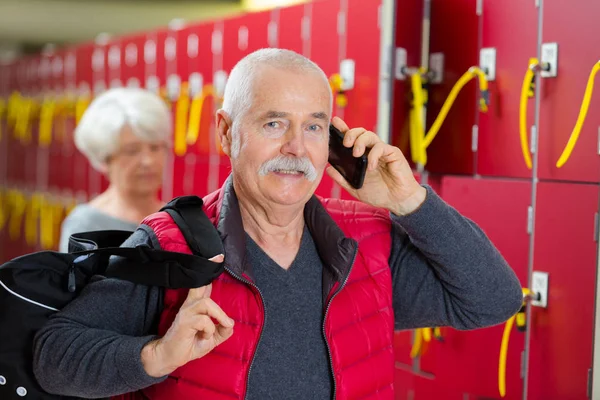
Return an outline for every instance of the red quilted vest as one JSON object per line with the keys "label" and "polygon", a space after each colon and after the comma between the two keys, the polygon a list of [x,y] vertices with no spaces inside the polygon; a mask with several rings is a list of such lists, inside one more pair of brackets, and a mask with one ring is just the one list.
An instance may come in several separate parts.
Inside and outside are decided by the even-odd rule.
{"label": "red quilted vest", "polygon": [[[393,319],[391,274],[388,262],[391,247],[390,220],[386,212],[355,202],[312,197],[305,208],[305,219],[324,265],[323,294],[326,306],[324,328],[334,379],[334,399],[393,399],[394,360],[393,351]],[[232,186],[229,182],[220,190],[204,198],[205,212],[217,227],[223,240],[226,272],[213,282],[212,298],[236,322],[233,336],[204,357],[193,361],[176,370],[163,382],[143,390],[144,396],[150,399],[208,399],[221,400],[244,399],[250,370],[263,325],[264,309],[260,294],[252,281],[251,266],[244,264],[245,240],[238,204]],[[191,253],[183,237],[167,213],[155,213],[142,222],[153,229],[163,250]],[[187,295],[187,290],[166,290],[158,334],[163,335],[170,326]]]}

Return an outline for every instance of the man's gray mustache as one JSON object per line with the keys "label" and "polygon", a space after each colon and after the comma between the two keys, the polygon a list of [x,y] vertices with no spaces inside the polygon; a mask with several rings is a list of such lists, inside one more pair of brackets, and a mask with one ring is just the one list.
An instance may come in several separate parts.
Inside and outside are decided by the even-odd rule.
{"label": "man's gray mustache", "polygon": [[316,180],[318,175],[316,169],[307,157],[288,157],[280,155],[262,164],[259,170],[259,175],[264,176],[271,172],[283,170],[294,171],[298,171],[303,173],[306,179],[312,182]]}

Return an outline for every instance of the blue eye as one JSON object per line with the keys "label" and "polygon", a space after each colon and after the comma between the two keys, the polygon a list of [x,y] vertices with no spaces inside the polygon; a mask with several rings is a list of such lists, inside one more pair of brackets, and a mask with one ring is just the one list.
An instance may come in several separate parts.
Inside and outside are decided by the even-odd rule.
{"label": "blue eye", "polygon": [[318,125],[311,125],[310,127],[309,125],[309,130],[315,132],[319,131],[322,128]]}
{"label": "blue eye", "polygon": [[266,126],[270,128],[279,128],[279,122],[277,121],[273,121],[266,124]]}

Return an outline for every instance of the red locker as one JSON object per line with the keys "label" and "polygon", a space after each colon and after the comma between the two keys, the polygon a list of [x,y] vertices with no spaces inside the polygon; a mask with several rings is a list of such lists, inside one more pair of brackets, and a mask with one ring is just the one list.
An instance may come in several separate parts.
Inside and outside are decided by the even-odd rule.
{"label": "red locker", "polygon": [[[79,108],[83,108],[87,102],[91,101],[96,91],[103,91],[105,88],[105,79],[99,79],[96,83],[94,80],[94,75],[100,75],[93,70],[103,71],[104,65],[104,52],[100,49],[96,51],[96,47],[94,43],[88,43],[78,46],[75,51],[77,63],[76,72],[76,80]],[[85,156],[77,150],[75,150],[72,162],[72,172],[70,175],[70,185],[76,197],[86,201],[91,197],[91,191],[92,179],[97,180],[98,173],[92,167]]]}
{"label": "red locker", "polygon": [[146,39],[146,34],[137,34],[135,35],[125,37],[120,40],[121,60],[121,69],[120,74],[123,85],[127,87],[140,87],[144,86],[144,78],[145,74],[144,65],[144,46]]}
{"label": "red locker", "polygon": [[202,105],[201,116],[197,127],[188,125],[193,120],[192,113],[194,113],[194,99],[202,93],[203,88],[212,84],[214,58],[213,38],[219,35],[214,33],[215,25],[211,23],[202,23],[185,28],[178,33],[177,45],[178,59],[177,69],[182,81],[189,83],[190,103],[186,132],[193,131],[198,135],[195,143],[188,145],[184,156],[175,158],[173,181],[174,196],[182,194],[194,194],[202,196],[208,193],[209,169],[209,152],[215,150],[210,148],[210,137],[214,120],[214,102],[212,97],[207,97]]}
{"label": "red locker", "polygon": [[[531,196],[531,185],[528,181],[508,180],[493,180],[445,176],[442,180],[441,187],[442,197],[460,212],[478,224],[493,242],[519,277],[523,286],[527,287],[528,237],[526,228],[528,208]],[[443,343],[432,341],[420,361],[420,368],[435,375],[435,379],[441,386],[464,393],[491,398],[498,398],[498,358],[504,325],[472,331],[458,331],[448,328],[442,328]],[[524,334],[513,329],[509,341],[507,364],[507,399],[520,399],[522,388],[520,376],[520,358],[525,338]]]}
{"label": "red locker", "polygon": [[312,4],[307,4],[281,8],[279,12],[279,27],[278,47],[294,51],[305,56],[310,57],[310,51],[309,30],[311,23],[311,14]]}
{"label": "red locker", "polygon": [[355,61],[355,87],[347,93],[348,104],[344,111],[345,121],[350,127],[363,127],[372,131],[376,131],[377,117],[377,102],[378,98],[380,42],[379,14],[381,2],[375,1],[349,0],[347,11],[347,47],[345,58]]}
{"label": "red locker", "polygon": [[[530,57],[536,57],[538,12],[534,1],[507,0],[502,2],[487,0],[483,2],[482,41],[482,48],[496,48],[496,79],[489,84],[491,104],[488,112],[480,114],[478,139],[477,168],[476,172],[481,175],[509,177],[530,177],[532,172],[526,166],[521,150],[519,132],[519,109],[521,88]],[[534,124],[533,99],[529,103],[528,130]]]}
{"label": "red locker", "polygon": [[[431,23],[430,54],[439,53],[443,54],[443,75],[439,84],[435,79],[430,83],[427,112],[427,130],[431,127],[453,87],[470,67],[478,65],[479,54],[478,49],[480,18],[476,10],[478,0],[454,0],[450,1],[434,1],[431,5]],[[455,101],[440,130],[427,150],[428,155],[427,170],[436,173],[459,174],[472,174],[474,169],[474,154],[472,150],[472,128],[477,122],[479,94],[477,77],[464,86]]]}
{"label": "red locker", "polygon": [[[341,4],[340,0],[325,0],[312,3],[309,10],[310,20],[310,49],[307,56],[322,68],[326,75],[330,77],[334,74],[339,72],[339,66],[340,58],[346,50],[345,43],[340,43],[340,37],[345,37],[347,33],[342,30],[338,30],[338,24],[340,20]],[[325,173],[316,193],[324,197],[339,197],[344,190],[342,189]],[[337,115],[343,118],[343,113],[339,113],[334,103],[333,115]]]}
{"label": "red locker", "polygon": [[[65,96],[65,82],[66,52],[62,51],[47,57],[51,66],[51,73],[43,78],[41,84],[43,100],[43,108],[47,110],[48,118],[42,118],[42,112],[40,112],[40,118],[37,123],[38,135],[36,135],[36,158],[39,165],[36,172],[36,187],[40,191],[56,190],[60,184],[62,171],[60,167],[62,163],[62,147],[66,139],[64,111],[60,109],[65,106],[61,103]],[[49,129],[48,138],[44,138],[46,129]]]}
{"label": "red locker", "polygon": [[567,7],[559,0],[544,0],[542,43],[558,43],[558,77],[542,78],[540,118],[539,130],[540,134],[539,175],[541,179],[595,182],[600,182],[600,159],[598,155],[600,116],[595,110],[600,109],[600,92],[597,87],[598,80],[596,77],[596,88],[591,98],[590,108],[578,141],[568,161],[558,169],[556,165],[576,124],[589,75],[592,67],[600,61],[600,39],[597,34],[597,16],[600,11],[600,3],[589,0],[576,7]]}
{"label": "red locker", "polygon": [[[24,174],[23,177],[25,187],[29,190],[34,190],[38,184],[37,179],[38,172],[37,167],[37,154],[40,107],[41,103],[39,99],[40,89],[40,81],[38,75],[33,73],[40,62],[38,56],[28,56],[22,59],[22,76],[24,88],[24,92],[33,105],[31,111],[29,118],[28,136],[27,140],[19,142],[22,144],[23,157],[18,159],[18,163],[23,163]],[[51,79],[55,66],[52,62],[52,58],[50,58],[48,76]]]}
{"label": "red locker", "polygon": [[547,308],[532,307],[528,398],[535,399],[586,399],[588,369],[592,367],[592,350],[595,290],[597,262],[597,243],[594,239],[594,224],[599,202],[599,187],[595,185],[541,182],[538,186],[538,195],[536,213],[534,257],[534,271],[548,272],[549,276]]}
{"label": "red locker", "polygon": [[440,385],[434,376],[430,374],[417,373],[405,368],[397,366],[395,371],[394,398],[397,400],[431,400],[435,399],[454,400],[462,400],[469,399],[468,394],[449,389]]}

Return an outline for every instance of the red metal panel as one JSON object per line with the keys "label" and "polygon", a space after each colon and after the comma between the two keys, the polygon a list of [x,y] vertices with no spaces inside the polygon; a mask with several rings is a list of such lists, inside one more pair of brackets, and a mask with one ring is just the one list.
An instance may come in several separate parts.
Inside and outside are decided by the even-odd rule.
{"label": "red metal panel", "polygon": [[[478,64],[479,17],[476,12],[476,0],[451,0],[453,1],[431,2],[431,26],[430,53],[443,53],[444,59],[442,84],[430,84],[427,115],[428,128],[434,122],[454,85],[470,67]],[[473,79],[461,91],[435,139],[427,150],[428,156],[427,170],[438,173],[461,174],[473,174],[474,160],[471,143],[472,129],[476,122],[478,95],[477,79]]]}
{"label": "red metal panel", "polygon": [[[496,80],[489,83],[491,104],[489,111],[480,115],[477,161],[477,174],[510,177],[531,177],[531,171],[527,169],[521,150],[519,136],[519,107],[521,87],[528,65],[529,58],[536,57],[537,31],[537,9],[534,2],[523,2],[519,0],[506,0],[501,2],[490,0],[486,0],[483,7],[482,38],[482,48],[496,48]],[[530,101],[529,108],[528,126],[533,125],[533,101]]]}
{"label": "red metal panel", "polygon": [[532,307],[531,332],[528,399],[586,399],[588,369],[592,367],[592,354],[597,244],[594,240],[594,220],[598,207],[599,187],[595,185],[556,183],[539,183],[536,217],[534,260],[534,271],[549,272],[548,308]]}
{"label": "red metal panel", "polygon": [[600,113],[592,111],[600,109],[600,92],[597,87],[598,78],[596,78],[596,89],[589,106],[590,108],[577,144],[568,162],[560,168],[556,168],[556,163],[566,145],[577,120],[589,74],[592,68],[599,60],[600,38],[597,33],[597,17],[600,12],[600,2],[589,0],[579,3],[577,7],[567,7],[559,0],[545,0],[543,18],[543,43],[558,42],[558,75],[554,78],[544,78],[541,88],[539,174],[541,179],[600,182],[600,158],[598,154],[598,147],[600,120]]}
{"label": "red metal panel", "polygon": [[[478,224],[493,242],[514,270],[525,287],[527,281],[528,235],[526,230],[527,212],[531,194],[531,185],[528,181],[508,180],[493,180],[445,176],[442,180],[442,196],[451,205],[464,215]],[[503,330],[503,325],[490,328],[471,331],[458,331],[448,328],[442,328],[444,343],[432,342],[422,357],[420,365],[421,369],[434,374],[440,385],[457,391],[485,397],[499,397],[497,380],[499,351]],[[519,399],[522,389],[520,377],[520,356],[524,346],[524,334],[514,330],[511,335],[507,363],[507,399]]]}

